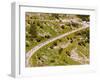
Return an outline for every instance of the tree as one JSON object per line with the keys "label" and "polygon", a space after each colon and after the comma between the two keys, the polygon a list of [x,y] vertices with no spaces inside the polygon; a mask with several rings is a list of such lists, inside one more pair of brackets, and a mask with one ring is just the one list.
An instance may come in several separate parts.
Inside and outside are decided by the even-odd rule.
{"label": "tree", "polygon": [[31,38],[36,38],[37,37],[37,33],[36,29],[37,25],[36,22],[32,22],[34,23],[31,23],[31,25],[29,33],[31,34]]}
{"label": "tree", "polygon": [[59,55],[63,50],[63,48],[60,48],[59,51]]}
{"label": "tree", "polygon": [[52,17],[59,19],[59,14],[52,14]]}
{"label": "tree", "polygon": [[78,17],[82,19],[82,21],[88,21],[89,23],[90,19],[90,16],[88,15],[77,15]]}

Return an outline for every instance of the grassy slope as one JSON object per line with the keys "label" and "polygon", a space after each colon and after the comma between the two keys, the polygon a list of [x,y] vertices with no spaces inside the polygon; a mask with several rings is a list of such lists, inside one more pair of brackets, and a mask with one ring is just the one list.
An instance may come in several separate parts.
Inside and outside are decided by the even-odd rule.
{"label": "grassy slope", "polygon": [[[45,14],[45,13],[40,15],[40,17],[38,14],[34,13],[26,13],[26,33],[27,31],[26,38],[26,52],[27,52],[31,49],[38,44],[39,44],[49,39],[62,34],[72,30],[69,24],[70,23],[63,22],[60,20],[66,19],[70,19],[72,16],[72,18],[76,16],[71,15],[70,14],[68,18],[68,15],[64,15],[63,17],[63,14],[59,16],[60,15],[52,14],[53,15],[49,14]],[[47,37],[48,35],[49,37],[48,39]],[[59,18],[57,17],[58,15],[59,17]],[[57,21],[55,21],[55,20],[59,20]],[[39,40],[41,41],[36,41]],[[48,21],[50,20],[52,21]],[[54,20],[53,22],[52,20]]]}
{"label": "grassy slope", "polygon": [[[31,57],[30,62],[32,65],[33,66],[47,66],[48,65],[52,66],[56,65],[54,66],[61,65],[75,65],[80,64],[80,63],[71,59],[69,55],[71,50],[77,47],[78,48],[77,51],[79,55],[79,56],[83,57],[82,56],[80,53],[80,52],[88,57],[89,57],[89,47],[88,45],[87,47],[88,43],[86,43],[86,46],[81,45],[83,46],[81,46],[77,44],[77,40],[80,38],[78,36],[75,40],[75,36],[77,35],[74,34],[72,34],[68,36],[60,39],[48,44],[48,45],[45,46],[40,49]],[[74,39],[74,41],[67,46],[69,47],[61,48],[60,47],[55,49],[56,48],[50,49],[52,48],[49,48],[53,46],[54,48],[54,44],[57,43],[57,45],[65,43],[68,43],[69,39],[68,41],[68,37],[70,39]],[[38,62],[39,61],[41,62]]]}

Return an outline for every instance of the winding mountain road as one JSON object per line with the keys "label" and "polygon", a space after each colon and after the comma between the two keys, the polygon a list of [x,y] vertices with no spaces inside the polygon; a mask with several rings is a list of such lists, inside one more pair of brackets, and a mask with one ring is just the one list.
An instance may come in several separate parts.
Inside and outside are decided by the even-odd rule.
{"label": "winding mountain road", "polygon": [[55,41],[56,40],[64,37],[76,32],[87,28],[90,26],[88,24],[86,25],[85,26],[72,31],[66,33],[58,36],[54,38],[52,38],[42,43],[41,43],[38,45],[34,47],[28,52],[26,54],[26,65],[28,68],[29,64],[29,60],[34,53],[41,48],[46,45],[50,43],[51,42]]}

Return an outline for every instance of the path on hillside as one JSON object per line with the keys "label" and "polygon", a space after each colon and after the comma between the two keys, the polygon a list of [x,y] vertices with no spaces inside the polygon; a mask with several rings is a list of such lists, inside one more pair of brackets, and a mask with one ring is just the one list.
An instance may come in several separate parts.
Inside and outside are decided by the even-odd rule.
{"label": "path on hillside", "polygon": [[85,27],[82,27],[72,31],[66,33],[58,36],[54,38],[52,38],[42,43],[41,43],[38,45],[34,47],[29,51],[26,53],[26,66],[29,66],[29,62],[28,64],[29,60],[34,53],[41,48],[46,45],[49,44],[49,43],[61,38],[62,38],[71,34],[84,29],[88,28],[89,27],[88,23],[87,26],[85,23]]}

